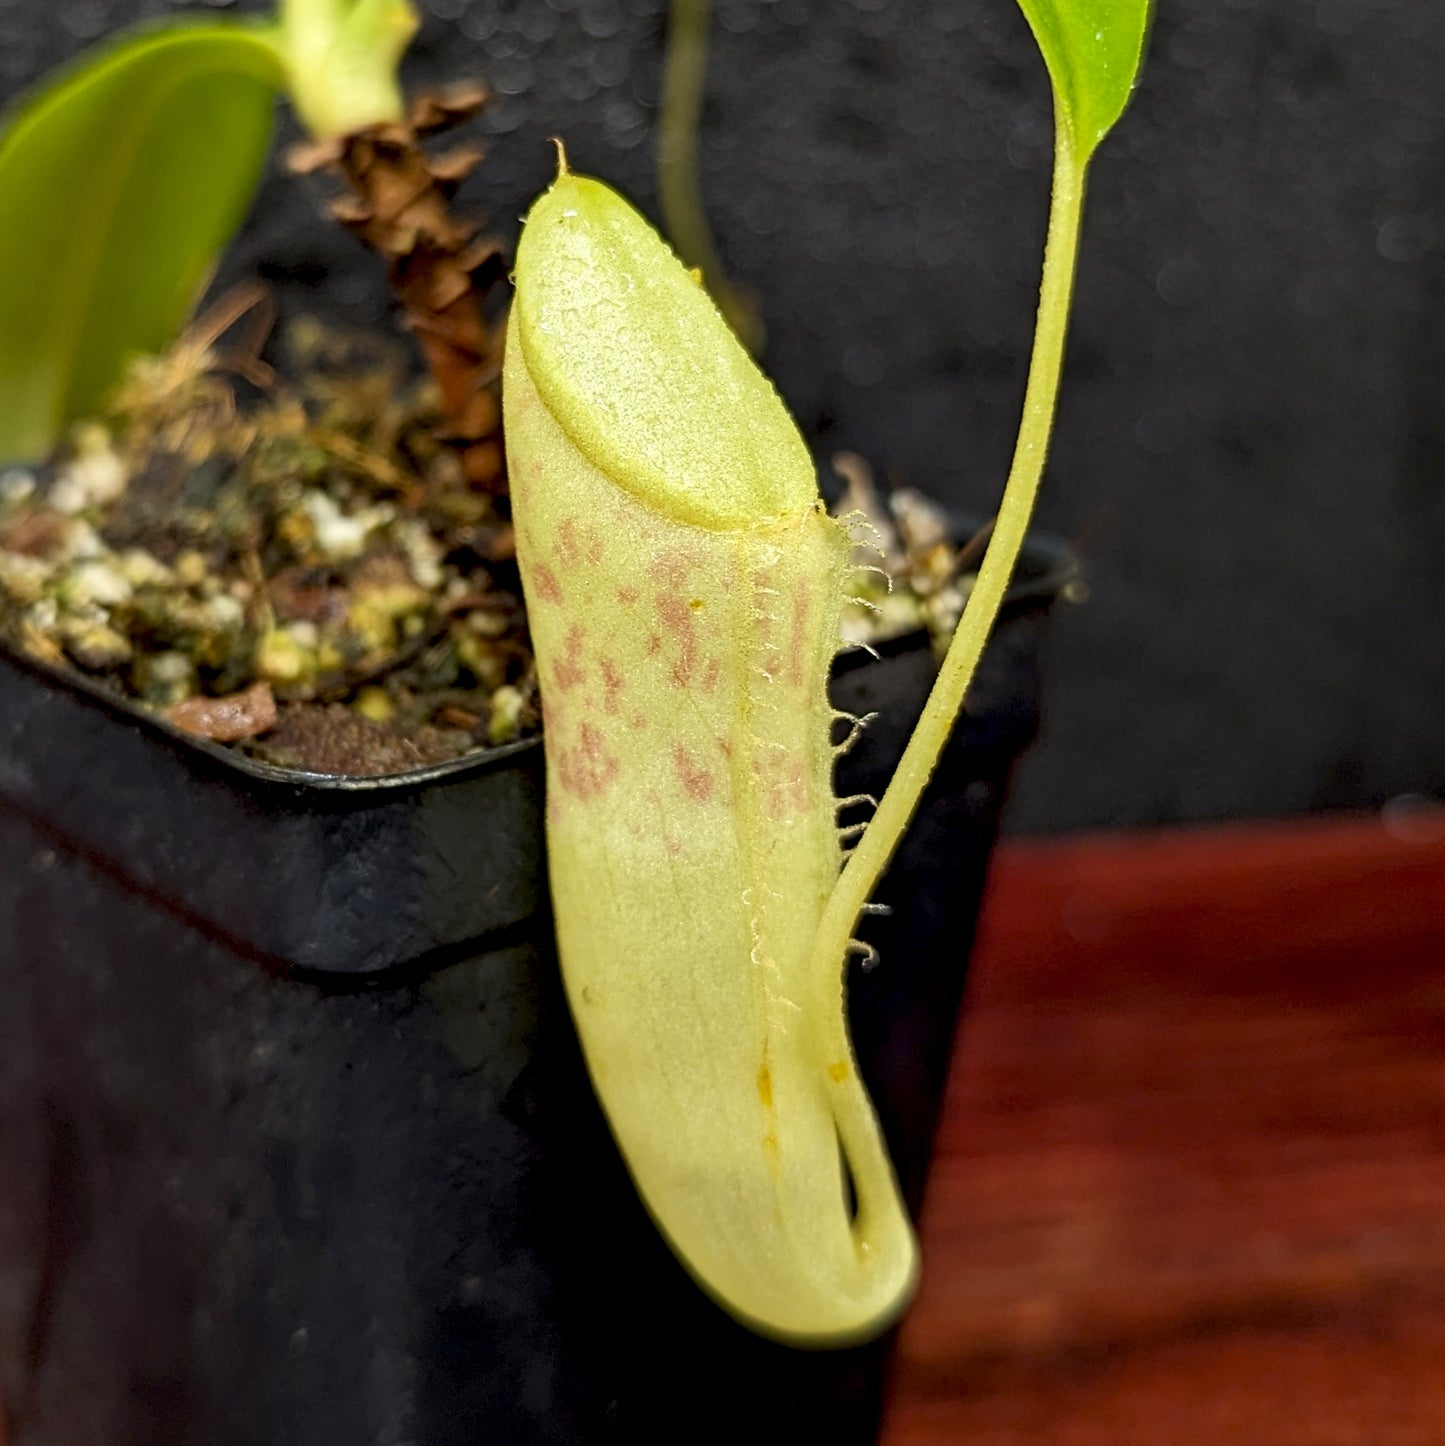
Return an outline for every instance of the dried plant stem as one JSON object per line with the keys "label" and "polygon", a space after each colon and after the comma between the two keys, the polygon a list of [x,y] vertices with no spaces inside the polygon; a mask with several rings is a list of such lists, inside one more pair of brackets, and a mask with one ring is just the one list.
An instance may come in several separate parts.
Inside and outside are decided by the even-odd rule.
{"label": "dried plant stem", "polygon": [[330,168],[344,177],[352,193],[333,203],[332,213],[386,261],[391,284],[438,387],[445,437],[457,447],[467,481],[490,492],[503,491],[503,457],[498,433],[500,414],[496,388],[500,340],[488,324],[482,301],[505,271],[500,246],[454,215],[450,204],[457,187],[483,157],[480,148],[464,145],[433,157],[421,141],[473,113],[486,99],[481,87],[469,87],[446,96],[420,99],[406,121],[377,124],[301,150],[292,157],[296,169]]}

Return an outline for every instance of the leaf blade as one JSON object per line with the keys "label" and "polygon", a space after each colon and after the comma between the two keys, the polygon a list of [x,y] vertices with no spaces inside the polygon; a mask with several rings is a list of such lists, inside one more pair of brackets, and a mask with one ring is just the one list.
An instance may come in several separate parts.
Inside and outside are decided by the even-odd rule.
{"label": "leaf blade", "polygon": [[1061,120],[1068,130],[1077,162],[1084,164],[1123,113],[1138,79],[1152,15],[1152,0],[1017,0],[1045,57]]}
{"label": "leaf blade", "polygon": [[148,29],[92,55],[19,105],[0,137],[0,460],[30,460],[50,450],[66,423],[94,407],[119,377],[129,353],[160,349],[173,337],[250,202],[267,152],[281,67],[266,31],[209,22]]}

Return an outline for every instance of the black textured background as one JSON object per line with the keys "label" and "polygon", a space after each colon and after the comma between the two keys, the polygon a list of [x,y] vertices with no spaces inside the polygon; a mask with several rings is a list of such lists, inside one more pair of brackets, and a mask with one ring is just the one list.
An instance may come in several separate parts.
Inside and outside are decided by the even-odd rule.
{"label": "black textured background", "polygon": [[[1400,793],[1445,791],[1445,477],[1442,472],[1442,375],[1445,347],[1445,8],[1422,0],[1161,0],[1142,93],[1096,163],[1063,407],[1041,521],[1081,545],[1094,577],[1090,601],[1056,620],[1045,738],[1024,769],[1011,817],[1015,829],[1042,830],[1376,805]],[[766,363],[820,455],[856,448],[891,476],[983,512],[1001,485],[1022,391],[1045,212],[1050,135],[1043,71],[1011,0],[719,0],[703,161],[713,223],[734,274],[761,293],[771,337]],[[618,184],[653,211],[653,119],[664,18],[662,0],[431,0],[409,70],[417,81],[479,73],[499,94],[484,123],[494,154],[467,196],[507,231],[551,170],[547,134],[564,134],[574,165]],[[229,271],[256,270],[354,317],[378,307],[375,273],[315,216],[316,188],[277,178],[268,187]],[[116,23],[167,9],[143,0],[0,0],[0,85],[10,92]]]}

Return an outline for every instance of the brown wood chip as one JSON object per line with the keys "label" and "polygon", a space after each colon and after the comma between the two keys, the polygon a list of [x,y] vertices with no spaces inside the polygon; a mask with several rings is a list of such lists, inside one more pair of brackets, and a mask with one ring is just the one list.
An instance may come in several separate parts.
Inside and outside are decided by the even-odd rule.
{"label": "brown wood chip", "polygon": [[175,726],[188,734],[223,743],[234,743],[259,736],[276,726],[277,708],[269,684],[262,681],[241,692],[218,698],[199,696],[188,699],[165,710],[164,717]]}

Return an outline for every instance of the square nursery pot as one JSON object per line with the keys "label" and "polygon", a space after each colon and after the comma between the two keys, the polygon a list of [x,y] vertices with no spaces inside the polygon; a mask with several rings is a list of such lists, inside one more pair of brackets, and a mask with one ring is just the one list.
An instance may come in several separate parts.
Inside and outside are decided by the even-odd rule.
{"label": "square nursery pot", "polygon": [[[791,1349],[754,1338],[708,1301],[673,1259],[640,1207],[587,1082],[552,951],[543,861],[543,751],[535,741],[399,777],[353,780],[282,773],[185,737],[111,698],[14,656],[0,654],[0,1393],[10,1446],[595,1446],[663,1442],[871,1441],[877,1433],[890,1342],[826,1353]],[[921,1194],[986,867],[1011,766],[1037,730],[1040,630],[1074,563],[1061,546],[1033,541],[970,696],[970,706],[878,897],[896,910],[869,923],[883,963],[850,979],[856,1048],[912,1206]],[[842,659],[834,683],[839,707],[881,715],[840,767],[840,793],[881,792],[935,671],[925,639]]]}

